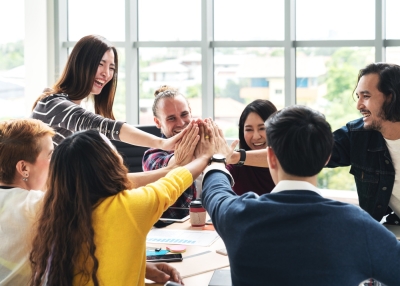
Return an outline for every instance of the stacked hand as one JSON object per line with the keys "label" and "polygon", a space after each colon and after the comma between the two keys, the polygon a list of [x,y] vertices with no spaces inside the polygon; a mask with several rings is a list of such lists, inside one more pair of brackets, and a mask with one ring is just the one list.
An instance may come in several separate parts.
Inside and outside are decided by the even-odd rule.
{"label": "stacked hand", "polygon": [[208,118],[203,121],[198,121],[200,129],[199,130],[200,140],[197,145],[195,152],[195,157],[199,156],[206,151],[204,149],[212,148],[212,153],[205,153],[210,157],[214,154],[218,153],[224,155],[228,162],[235,148],[238,143],[238,140],[236,140],[229,146],[225,139],[222,131],[212,119]]}
{"label": "stacked hand", "polygon": [[228,163],[238,142],[236,139],[229,147],[225,139],[222,131],[210,117],[204,120],[199,119],[190,123],[181,133],[183,133],[179,140],[175,145],[174,160],[175,158],[175,165],[182,166],[187,164],[192,161],[194,157],[197,158],[201,156],[207,157],[209,159],[212,155],[217,153],[225,156]]}
{"label": "stacked hand", "polygon": [[200,138],[199,142],[198,142],[194,152],[194,156],[197,158],[203,156],[207,158],[208,160],[214,153],[214,132],[209,123],[205,120],[204,121],[199,119],[197,122],[199,126],[199,134]]}
{"label": "stacked hand", "polygon": [[212,130],[213,130],[214,142],[214,154],[219,153],[217,154],[221,154],[225,156],[227,162],[229,161],[232,154],[233,154],[234,150],[237,145],[239,141],[237,140],[233,141],[230,147],[229,145],[228,145],[224,137],[222,129],[220,129],[216,123],[210,119],[206,119],[206,121],[209,125]]}
{"label": "stacked hand", "polygon": [[199,141],[200,137],[198,134],[199,133],[199,129],[198,125],[196,121],[193,121],[185,128],[186,132],[182,138],[175,146],[174,156],[175,158],[175,165],[182,166],[187,164],[193,160],[193,156],[195,148]]}

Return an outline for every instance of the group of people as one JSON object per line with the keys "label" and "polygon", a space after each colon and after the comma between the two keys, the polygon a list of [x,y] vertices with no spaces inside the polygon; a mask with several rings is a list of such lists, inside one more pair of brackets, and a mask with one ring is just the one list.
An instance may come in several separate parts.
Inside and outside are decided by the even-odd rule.
{"label": "group of people", "polygon": [[[143,285],[146,278],[161,283],[171,280],[183,284],[180,274],[168,263],[147,263],[145,257],[146,235],[162,215],[179,216],[179,208],[187,208],[193,199],[200,197],[227,249],[233,285],[357,285],[366,279],[373,278],[387,285],[398,285],[400,281],[400,243],[380,222],[399,224],[400,206],[400,155],[400,66],[386,63],[372,63],[360,71],[356,88],[357,106],[363,116],[333,133],[323,114],[303,106],[292,106],[278,110],[269,100],[256,100],[246,106],[239,120],[239,139],[228,146],[221,131],[211,119],[193,119],[188,101],[177,89],[166,85],[156,91],[153,110],[155,124],[162,132],[161,138],[144,132],[124,122],[115,120],[112,110],[118,74],[118,58],[116,48],[102,36],[90,35],[79,40],[70,55],[61,77],[52,88],[45,91],[34,104],[32,118],[3,121],[0,127],[0,285]],[[361,208],[322,197],[316,186],[318,173],[325,167],[350,166],[355,179]],[[130,174],[110,139],[150,148],[143,157],[143,172]],[[79,103],[88,96],[93,97],[95,113],[85,110]],[[202,174],[200,187],[194,182]]]}

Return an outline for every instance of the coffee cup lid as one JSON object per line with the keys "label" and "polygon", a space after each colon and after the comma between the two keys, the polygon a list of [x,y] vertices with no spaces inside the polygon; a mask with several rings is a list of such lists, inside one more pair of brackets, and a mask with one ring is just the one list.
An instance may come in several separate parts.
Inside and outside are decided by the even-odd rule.
{"label": "coffee cup lid", "polygon": [[194,206],[194,207],[198,206],[202,206],[202,204],[201,200],[193,200],[195,201],[191,201],[190,206]]}

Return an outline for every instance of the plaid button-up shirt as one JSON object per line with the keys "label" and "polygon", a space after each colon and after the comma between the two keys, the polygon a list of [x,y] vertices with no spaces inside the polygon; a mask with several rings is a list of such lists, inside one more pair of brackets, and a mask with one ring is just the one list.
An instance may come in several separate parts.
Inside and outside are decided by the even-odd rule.
{"label": "plaid button-up shirt", "polygon": [[[181,218],[185,216],[189,215],[189,206],[191,201],[196,198],[196,187],[194,182],[189,188],[185,190],[175,203],[163,213],[162,217],[175,218]],[[144,154],[142,161],[143,170],[146,171],[159,169],[167,166],[169,161],[174,154],[174,151],[166,151],[159,149],[148,149]],[[174,209],[177,208],[188,208],[183,210],[181,209]]]}

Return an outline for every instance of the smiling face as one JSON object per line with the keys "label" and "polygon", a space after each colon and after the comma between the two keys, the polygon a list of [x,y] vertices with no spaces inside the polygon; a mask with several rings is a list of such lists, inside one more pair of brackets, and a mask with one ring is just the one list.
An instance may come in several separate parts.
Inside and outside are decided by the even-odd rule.
{"label": "smiling face", "polygon": [[41,151],[36,159],[34,163],[25,162],[28,174],[27,187],[26,189],[31,190],[44,190],[45,184],[48,176],[49,170],[50,159],[54,149],[51,135],[44,135],[39,141]]}
{"label": "smiling face", "polygon": [[256,113],[255,112],[251,112],[247,117],[244,124],[244,138],[246,142],[246,143],[252,150],[265,149],[266,147],[266,129],[264,123],[264,122],[260,116]]}
{"label": "smiling face", "polygon": [[104,54],[99,64],[95,77],[93,85],[91,92],[93,94],[99,94],[104,86],[113,78],[115,70],[114,53],[112,49],[111,49],[104,53]]}
{"label": "smiling face", "polygon": [[157,115],[154,119],[156,125],[167,138],[169,138],[179,133],[190,123],[191,117],[191,113],[190,109],[186,100],[183,96],[178,94],[177,96],[171,97],[162,98],[158,103],[157,111]]}
{"label": "smiling face", "polygon": [[357,104],[357,108],[363,116],[364,128],[376,130],[381,132],[382,126],[385,122],[385,117],[382,110],[383,103],[385,102],[386,98],[384,94],[378,90],[379,76],[378,74],[373,73],[362,76],[359,81],[356,90],[356,94],[358,99]]}

